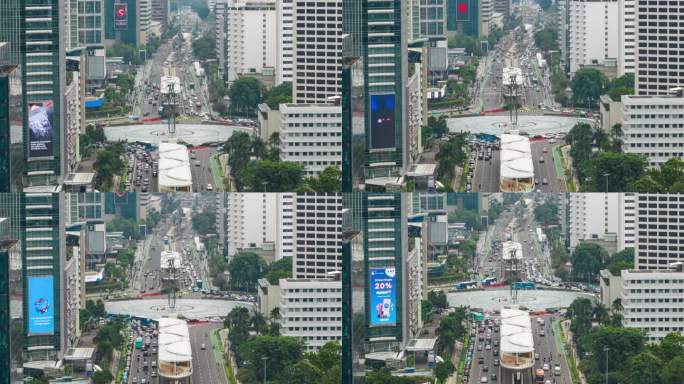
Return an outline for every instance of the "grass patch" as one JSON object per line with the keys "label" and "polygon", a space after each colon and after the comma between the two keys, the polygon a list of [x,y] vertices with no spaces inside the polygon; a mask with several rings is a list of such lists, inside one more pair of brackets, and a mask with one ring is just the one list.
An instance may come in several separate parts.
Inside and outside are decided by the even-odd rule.
{"label": "grass patch", "polygon": [[120,193],[125,191],[125,184],[127,179],[128,173],[128,159],[124,159],[122,169],[123,169],[121,173],[118,189]]}
{"label": "grass patch", "polygon": [[465,367],[465,361],[467,354],[468,348],[469,336],[470,332],[468,326],[468,330],[465,335],[458,366],[456,379],[457,383],[458,381],[463,375]]}
{"label": "grass patch", "polygon": [[[129,345],[128,338],[124,337],[123,347],[122,347],[119,359],[118,372],[116,376],[116,381],[115,379],[116,384],[121,384],[123,380],[123,375],[125,370],[125,366],[127,358],[127,354]],[[128,334],[128,327],[126,333],[124,334]]]}
{"label": "grass patch", "polygon": [[220,337],[218,334],[218,330],[214,330],[215,334],[219,341],[219,349],[224,360],[224,367],[229,384],[237,384],[237,380],[234,374],[229,355],[225,351],[224,346],[222,342],[220,342]]}
{"label": "grass patch", "polygon": [[467,157],[464,161],[463,169],[461,177],[461,182],[459,188],[459,192],[464,192],[466,183],[469,165],[469,160]]}

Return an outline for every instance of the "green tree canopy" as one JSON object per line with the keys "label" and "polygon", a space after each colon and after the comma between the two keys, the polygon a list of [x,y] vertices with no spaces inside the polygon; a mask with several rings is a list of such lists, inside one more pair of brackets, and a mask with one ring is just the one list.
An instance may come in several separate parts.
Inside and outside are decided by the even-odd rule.
{"label": "green tree canopy", "polygon": [[546,198],[542,204],[535,206],[533,211],[535,220],[543,226],[557,225],[559,224],[558,213],[558,206],[555,200],[550,198]]}
{"label": "green tree canopy", "polygon": [[304,342],[299,338],[279,336],[261,335],[248,341],[241,346],[238,352],[240,359],[246,363],[239,370],[238,376],[241,381],[254,383],[263,381],[266,374],[266,380],[270,382],[283,383],[287,383],[291,382],[291,372],[290,367],[301,359],[304,349]]}
{"label": "green tree canopy", "polygon": [[644,175],[639,178],[634,184],[634,189],[639,192],[644,193],[684,193],[684,163],[679,157],[673,157],[659,167],[647,170]]}
{"label": "green tree canopy", "polygon": [[257,282],[265,268],[265,264],[259,255],[253,252],[239,252],[233,257],[228,266],[228,270],[230,274],[230,282],[233,287],[240,290],[251,291],[255,289]]}
{"label": "green tree canopy", "polygon": [[264,88],[262,84],[257,78],[251,77],[242,77],[234,81],[228,92],[230,100],[230,104],[229,108],[232,114],[243,116],[255,116],[258,104],[262,102],[264,95]]}
{"label": "green tree canopy", "polygon": [[631,191],[635,189],[637,185],[649,185],[645,181],[641,184],[638,183],[639,179],[644,175],[647,164],[646,159],[642,156],[636,154],[632,154],[611,152],[604,152],[597,155],[590,160],[582,163],[583,173],[585,177],[584,189],[587,191],[604,192],[616,192]]}
{"label": "green tree canopy", "polygon": [[584,68],[578,70],[575,75],[570,84],[573,93],[572,97],[575,104],[587,107],[594,107],[598,101],[600,96],[606,91],[608,85],[608,81],[605,75],[601,72],[592,68]]}
{"label": "green tree canopy", "polygon": [[619,276],[621,270],[630,269],[634,268],[634,248],[625,248],[625,249],[614,254],[609,258],[605,266],[614,276]]}
{"label": "green tree canopy", "polygon": [[271,88],[267,91],[265,93],[264,99],[266,104],[272,109],[275,110],[279,109],[279,104],[292,103],[292,82],[284,82],[277,86]]}
{"label": "green tree canopy", "polygon": [[192,46],[193,54],[197,59],[201,60],[205,60],[209,59],[216,58],[216,41],[215,37],[211,34],[207,34],[192,42]]}
{"label": "green tree canopy", "polygon": [[192,226],[194,231],[203,236],[204,236],[210,233],[215,233],[215,220],[216,218],[214,213],[207,210],[201,212],[196,214],[192,218]]}
{"label": "green tree canopy", "polygon": [[577,280],[584,281],[593,281],[597,277],[602,265],[603,261],[607,259],[607,251],[599,245],[594,243],[580,243],[574,250],[571,255],[571,260],[573,268],[573,273]]}
{"label": "green tree canopy", "polygon": [[291,162],[275,162],[268,160],[258,160],[249,167],[239,171],[238,176],[238,184],[242,190],[253,191],[257,192],[261,191],[278,192],[284,192],[297,190],[302,185],[304,170],[302,164]]}

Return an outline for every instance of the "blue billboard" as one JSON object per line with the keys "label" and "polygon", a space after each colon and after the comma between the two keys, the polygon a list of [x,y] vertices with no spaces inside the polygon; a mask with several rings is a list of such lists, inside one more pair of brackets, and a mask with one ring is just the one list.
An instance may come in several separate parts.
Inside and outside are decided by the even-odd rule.
{"label": "blue billboard", "polygon": [[53,334],[55,322],[54,317],[54,309],[55,305],[54,298],[54,281],[52,276],[44,276],[40,277],[28,277],[28,301],[27,305],[28,311],[28,333],[32,335],[41,334]]}
{"label": "blue billboard", "polygon": [[385,267],[381,268],[370,268],[370,307],[371,313],[370,326],[391,326],[397,324],[396,288],[396,269],[393,267]]}

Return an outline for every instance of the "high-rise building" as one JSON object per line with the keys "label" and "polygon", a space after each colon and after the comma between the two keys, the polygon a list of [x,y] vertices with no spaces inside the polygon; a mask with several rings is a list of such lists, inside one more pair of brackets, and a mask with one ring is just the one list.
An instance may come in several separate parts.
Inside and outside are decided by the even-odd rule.
{"label": "high-rise building", "polygon": [[224,255],[231,257],[241,249],[248,248],[262,248],[265,243],[275,244],[276,238],[276,193],[216,193],[216,210],[217,217],[216,224],[219,241],[223,246]]}
{"label": "high-rise building", "polygon": [[618,207],[619,226],[618,231],[618,250],[623,250],[627,248],[633,248],[634,246],[636,231],[636,193],[619,193],[618,196],[619,200]]}
{"label": "high-rise building", "polygon": [[294,204],[295,219],[294,224],[294,240],[293,279],[325,279],[330,277],[329,273],[341,270],[341,258],[340,254],[341,238],[341,221],[342,199],[339,194],[301,194],[295,195]]}
{"label": "high-rise building", "polygon": [[293,60],[293,0],[276,0],[277,38],[276,82],[276,86],[285,82],[292,82]]}
{"label": "high-rise building", "polygon": [[447,19],[446,4],[446,0],[437,0],[433,1],[421,1],[419,7],[413,7],[415,8],[419,8],[419,36],[415,38],[446,39],[446,23]]}
{"label": "high-rise building", "polygon": [[618,32],[619,37],[618,50],[618,76],[622,76],[626,74],[633,74],[635,70],[635,8],[636,0],[618,0]]}
{"label": "high-rise building", "polygon": [[19,192],[23,189],[22,179],[24,171],[23,124],[24,111],[23,105],[22,79],[19,65],[0,65],[0,193]]}
{"label": "high-rise building", "polygon": [[263,74],[265,69],[273,70],[276,66],[276,3],[272,0],[253,0],[245,1],[223,0],[216,3],[216,34],[217,38],[216,51],[219,67],[219,74],[230,84],[240,76],[245,75]]}
{"label": "high-rise building", "polygon": [[[135,45],[141,50],[147,42],[147,34],[150,26],[151,12],[150,0],[103,0],[104,14],[104,38],[112,42],[116,41],[122,43]],[[122,18],[115,18],[115,9],[120,10],[122,6],[125,11],[126,16]]]}
{"label": "high-rise building", "polygon": [[159,22],[162,28],[164,28],[168,25],[170,12],[170,0],[151,0],[150,7],[151,5],[151,20],[154,21]]}
{"label": "high-rise building", "polygon": [[69,193],[67,196],[67,209],[65,210],[66,216],[65,218],[66,222],[71,223],[84,222],[90,220],[102,220],[105,213],[105,197],[108,193],[92,192],[87,192],[83,193]]}
{"label": "high-rise building", "polygon": [[104,41],[105,6],[104,0],[78,0],[78,43],[83,46],[102,45]]}
{"label": "high-rise building", "polygon": [[684,261],[680,240],[680,231],[684,230],[684,225],[681,221],[680,209],[684,209],[684,195],[678,194],[638,194],[636,198],[636,230],[634,246],[635,250],[635,269],[641,270],[648,269],[668,269],[671,263]]}
{"label": "high-rise building", "polygon": [[341,282],[337,277],[328,279],[279,279],[280,294],[281,332],[283,336],[297,337],[303,340],[308,351],[316,351],[328,342],[341,340],[342,324],[342,316],[341,309],[342,305]]}
{"label": "high-rise building", "polygon": [[684,72],[678,62],[683,59],[684,52],[678,44],[678,39],[684,32],[684,25],[671,20],[679,10],[680,4],[662,0],[635,2],[635,26],[636,30],[635,39],[636,54],[635,77],[635,95],[655,95],[660,96],[669,94],[672,88],[681,87],[684,82]]}
{"label": "high-rise building", "polygon": [[342,49],[342,0],[322,0],[315,2],[308,2],[304,0],[293,0],[293,67],[292,71],[293,85],[293,103],[300,104],[313,104],[328,103],[332,97],[340,97],[340,60]]}
{"label": "high-rise building", "polygon": [[4,356],[0,361],[0,383],[16,383],[22,380],[22,373],[23,357],[22,359],[24,317],[22,312],[24,307],[23,296],[23,285],[21,246],[17,239],[11,236],[10,227],[10,219],[6,217],[0,217],[0,356]]}
{"label": "high-rise building", "polygon": [[317,177],[321,171],[330,166],[341,167],[341,106],[330,104],[280,104],[280,119],[281,159],[303,165],[306,176]]}
{"label": "high-rise building", "polygon": [[382,2],[361,2],[345,1],[343,18],[345,39],[343,57],[343,98],[343,154],[347,155],[343,160],[344,184],[358,190],[381,191],[400,188],[403,183],[403,175],[407,162],[405,121],[406,117],[405,87],[408,79],[407,63],[408,59],[404,1],[395,0]]}
{"label": "high-rise building", "polygon": [[618,41],[620,33],[618,29],[618,2],[614,0],[586,1],[581,0],[571,0],[569,4],[569,57],[570,73],[574,73],[586,65],[603,65],[607,59],[618,59]]}
{"label": "high-rise building", "polygon": [[590,240],[606,240],[606,236],[609,235],[616,238],[619,230],[621,218],[616,214],[619,209],[619,194],[615,193],[573,193],[569,195],[569,219],[570,247],[575,248],[581,241]]}
{"label": "high-rise building", "polygon": [[275,259],[278,260],[284,257],[293,257],[294,253],[294,220],[296,214],[294,200],[296,195],[292,193],[278,193],[276,197],[276,204],[278,211],[276,219],[276,232]]}

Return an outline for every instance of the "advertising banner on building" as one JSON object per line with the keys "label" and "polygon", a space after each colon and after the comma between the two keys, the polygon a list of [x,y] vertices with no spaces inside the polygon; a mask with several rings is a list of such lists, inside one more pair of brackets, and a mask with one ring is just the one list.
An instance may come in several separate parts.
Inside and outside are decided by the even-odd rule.
{"label": "advertising banner on building", "polygon": [[382,149],[393,148],[396,146],[395,141],[395,94],[378,94],[376,95],[370,95],[370,132],[371,136],[370,149]]}
{"label": "advertising banner on building", "polygon": [[28,301],[27,305],[28,315],[28,332],[30,335],[53,334],[55,325],[54,312],[54,281],[52,276],[43,276],[39,277],[28,277]]}
{"label": "advertising banner on building", "polygon": [[128,28],[128,4],[114,4],[115,28],[119,30],[124,30]]}
{"label": "advertising banner on building", "polygon": [[28,115],[29,143],[29,157],[44,157],[53,156],[53,143],[54,127],[53,123],[54,115],[54,106],[52,101],[45,101],[41,103],[30,103]]}
{"label": "advertising banner on building", "polygon": [[371,312],[370,323],[371,326],[391,326],[396,325],[397,320],[396,289],[396,269],[393,267],[384,267],[380,268],[370,268],[370,308]]}

